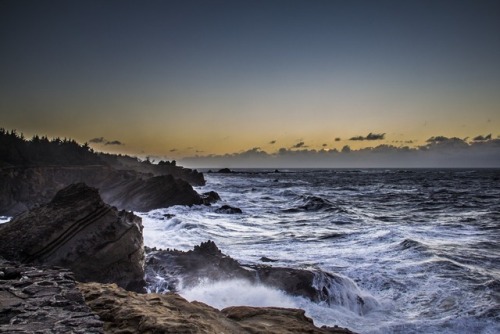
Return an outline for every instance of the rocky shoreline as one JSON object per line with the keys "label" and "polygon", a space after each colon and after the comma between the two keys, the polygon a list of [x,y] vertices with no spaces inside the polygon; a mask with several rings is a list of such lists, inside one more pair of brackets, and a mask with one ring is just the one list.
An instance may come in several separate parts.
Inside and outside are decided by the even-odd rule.
{"label": "rocky shoreline", "polygon": [[[0,271],[0,332],[45,333],[296,333],[352,333],[345,328],[316,328],[311,319],[307,318],[302,310],[277,308],[231,307],[220,311],[202,303],[187,301],[175,293],[175,272],[183,276],[185,282],[194,282],[201,277],[216,281],[233,276],[254,282],[257,277],[261,283],[316,301],[328,301],[325,290],[313,285],[315,274],[309,271],[260,265],[246,267],[221,252],[213,242],[203,243],[188,252],[169,250],[144,250],[141,219],[133,214],[105,203],[97,190],[82,183],[70,185],[57,192],[52,200],[19,215],[7,223],[0,225]],[[146,286],[152,286],[153,271],[171,279],[171,285],[159,293],[144,293]],[[201,203],[215,202],[218,196],[213,193],[200,196]]]}

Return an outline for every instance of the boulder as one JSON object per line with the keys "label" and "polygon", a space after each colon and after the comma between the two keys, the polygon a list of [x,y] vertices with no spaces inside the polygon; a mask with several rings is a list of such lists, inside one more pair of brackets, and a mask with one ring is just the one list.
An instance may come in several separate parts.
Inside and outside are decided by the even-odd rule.
{"label": "boulder", "polygon": [[114,284],[83,283],[79,285],[87,303],[93,311],[97,313],[105,323],[106,333],[224,333],[254,334],[259,333],[309,333],[313,334],[328,333],[352,333],[348,330],[337,328],[321,328],[315,327],[311,319],[307,318],[302,310],[277,308],[255,308],[245,307],[224,309],[222,312],[203,303],[197,302],[189,302],[180,296],[172,293],[166,294],[141,294],[125,291]]}
{"label": "boulder", "polygon": [[203,200],[203,204],[208,205],[212,204],[220,200],[222,200],[221,199],[218,193],[214,191],[209,191],[211,192],[206,192],[201,195],[201,196]]}
{"label": "boulder", "polygon": [[56,268],[34,267],[0,259],[0,333],[52,333],[56,334],[79,333],[99,334],[104,333],[104,324],[90,309],[85,303],[81,293],[77,288],[73,275],[68,269]]}
{"label": "boulder", "polygon": [[7,259],[36,264],[53,265],[71,269],[74,273],[77,280],[84,282],[93,281],[107,283],[114,282],[122,287],[137,291],[143,291],[144,281],[144,250],[141,219],[129,212],[121,211],[104,203],[95,189],[80,183],[69,186],[58,192],[52,201],[13,218],[10,222],[0,225],[0,255]]}
{"label": "boulder", "polygon": [[224,205],[214,211],[217,213],[224,214],[241,214],[242,212],[242,210],[240,208],[234,207],[228,205]]}

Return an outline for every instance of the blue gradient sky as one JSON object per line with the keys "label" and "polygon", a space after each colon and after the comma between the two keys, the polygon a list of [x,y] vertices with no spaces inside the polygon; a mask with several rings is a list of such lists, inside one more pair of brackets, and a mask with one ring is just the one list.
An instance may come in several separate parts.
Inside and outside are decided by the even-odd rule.
{"label": "blue gradient sky", "polygon": [[[31,137],[34,133],[73,138],[83,142],[98,137],[121,141],[124,145],[95,145],[98,149],[135,154],[148,154],[177,159],[188,156],[242,152],[258,146],[269,153],[303,142],[308,149],[339,149],[348,144],[353,149],[383,144],[398,145],[423,145],[428,137],[440,135],[463,138],[492,133],[495,139],[500,133],[500,2],[496,1],[21,1],[1,0],[0,5],[0,114],[2,127],[20,131]],[[349,141],[350,137],[365,136],[369,133],[385,134],[384,139],[375,141]]]}

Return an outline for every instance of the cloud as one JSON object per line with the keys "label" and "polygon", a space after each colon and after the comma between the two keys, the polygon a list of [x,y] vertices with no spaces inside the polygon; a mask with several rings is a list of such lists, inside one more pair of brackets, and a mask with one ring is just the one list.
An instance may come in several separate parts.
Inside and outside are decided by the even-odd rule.
{"label": "cloud", "polygon": [[89,140],[89,143],[104,143],[105,141],[104,137],[95,137],[97,138],[93,138]]}
{"label": "cloud", "polygon": [[125,144],[120,141],[116,140],[109,141],[103,137],[95,137],[97,138],[93,138],[88,141],[90,143],[98,144],[111,145],[123,145]]}
{"label": "cloud", "polygon": [[114,141],[109,141],[105,142],[104,146],[105,145],[124,145],[124,143],[121,143],[123,142],[116,140],[112,140]]}
{"label": "cloud", "polygon": [[175,148],[174,148],[169,151],[170,152],[174,152],[179,151]]}
{"label": "cloud", "polygon": [[370,140],[368,141],[375,140],[381,140],[385,139],[385,133],[379,134],[372,133],[370,132],[366,137],[360,136],[351,137],[349,140],[354,141],[359,141]]}
{"label": "cloud", "polygon": [[436,136],[431,138],[423,145],[416,147],[387,145],[387,144],[359,149],[353,149],[346,145],[340,150],[318,150],[306,148],[302,141],[296,144],[300,149],[292,148],[281,148],[273,153],[266,152],[257,147],[238,153],[219,155],[194,156],[183,158],[181,164],[193,168],[216,168],[220,167],[239,168],[373,168],[430,168],[434,167],[447,168],[500,168],[500,139],[467,142],[462,139],[454,137],[450,138],[443,136]]}
{"label": "cloud", "polygon": [[272,145],[273,145],[278,141],[275,140],[273,140],[268,143]]}
{"label": "cloud", "polygon": [[321,145],[323,146],[321,147],[324,147],[329,146],[325,143]]}
{"label": "cloud", "polygon": [[[446,142],[450,140],[450,138],[443,136],[439,135],[441,136],[435,136],[431,137],[425,141],[428,143],[435,143]],[[454,137],[454,138],[459,139],[459,138]]]}
{"label": "cloud", "polygon": [[341,141],[341,138],[340,137],[336,137],[335,140],[335,142],[337,142]]}
{"label": "cloud", "polygon": [[479,135],[473,138],[473,141],[487,141],[492,139],[492,136],[493,135],[489,134],[485,136]]}
{"label": "cloud", "polygon": [[292,146],[291,148],[297,149],[300,148],[306,148],[307,146],[306,147],[305,142],[301,141],[300,142]]}

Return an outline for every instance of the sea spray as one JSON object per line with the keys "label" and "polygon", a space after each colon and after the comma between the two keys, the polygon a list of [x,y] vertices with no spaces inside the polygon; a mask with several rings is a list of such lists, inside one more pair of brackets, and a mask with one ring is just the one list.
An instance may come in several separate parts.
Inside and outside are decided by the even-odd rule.
{"label": "sea spray", "polygon": [[327,305],[339,305],[359,315],[363,315],[377,308],[380,304],[375,298],[366,292],[362,292],[356,284],[350,279],[344,276],[337,274],[332,274],[321,271],[315,271],[313,285],[321,294],[321,299],[325,301]]}
{"label": "sea spray", "polygon": [[219,309],[222,309],[231,306],[249,306],[262,307],[269,306],[278,307],[297,308],[298,306],[296,299],[279,290],[259,284],[254,284],[246,280],[236,279],[222,281],[212,282],[205,280],[196,286],[184,289],[180,289],[179,293],[185,298],[190,301],[201,301]]}

